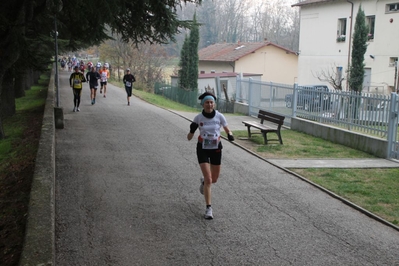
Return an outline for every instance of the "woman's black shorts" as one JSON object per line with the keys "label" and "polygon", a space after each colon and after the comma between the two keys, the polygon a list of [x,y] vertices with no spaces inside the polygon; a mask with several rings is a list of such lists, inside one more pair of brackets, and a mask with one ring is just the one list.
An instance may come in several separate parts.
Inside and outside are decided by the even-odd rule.
{"label": "woman's black shorts", "polygon": [[221,165],[222,151],[222,145],[223,144],[219,143],[219,149],[203,149],[202,147],[202,143],[199,143],[198,141],[197,145],[197,149],[196,149],[198,161],[199,164],[204,163],[209,163],[213,165]]}

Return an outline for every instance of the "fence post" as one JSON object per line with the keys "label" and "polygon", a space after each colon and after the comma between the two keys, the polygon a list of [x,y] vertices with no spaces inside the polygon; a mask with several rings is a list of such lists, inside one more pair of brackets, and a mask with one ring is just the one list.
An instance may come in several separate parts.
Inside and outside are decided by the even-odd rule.
{"label": "fence post", "polygon": [[216,96],[219,100],[221,98],[221,94],[220,81],[220,77],[215,77],[216,92]]}
{"label": "fence post", "polygon": [[269,103],[269,110],[273,109],[272,108],[272,104],[274,103],[274,99],[273,86],[273,82],[270,82],[270,88]]}
{"label": "fence post", "polygon": [[392,148],[396,139],[397,130],[398,124],[398,104],[399,106],[398,99],[398,94],[397,94],[393,92],[391,94],[391,100],[389,114],[389,119],[388,130],[387,139],[388,143],[387,152],[387,158],[392,158]]}
{"label": "fence post", "polygon": [[252,111],[252,92],[253,94],[252,89],[252,78],[247,79],[249,80],[248,91],[248,100],[249,114],[250,116],[253,112]]}
{"label": "fence post", "polygon": [[292,117],[294,118],[296,117],[297,107],[298,90],[298,83],[294,83],[293,93],[292,106]]}
{"label": "fence post", "polygon": [[235,96],[236,102],[240,102],[242,101],[241,88],[241,81],[242,83],[241,75],[237,75],[236,78],[236,94]]}

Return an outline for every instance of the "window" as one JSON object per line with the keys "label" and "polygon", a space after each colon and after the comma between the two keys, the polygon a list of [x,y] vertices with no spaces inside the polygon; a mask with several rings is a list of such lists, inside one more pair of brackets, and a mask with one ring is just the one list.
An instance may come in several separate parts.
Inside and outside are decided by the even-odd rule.
{"label": "window", "polygon": [[399,3],[395,3],[393,4],[387,4],[386,6],[386,10],[387,14],[389,12],[398,12],[399,10]]}
{"label": "window", "polygon": [[394,67],[395,66],[395,62],[399,61],[398,60],[398,57],[390,57],[389,60],[389,67]]}
{"label": "window", "polygon": [[342,81],[343,77],[343,72],[342,74],[343,70],[343,67],[339,66],[340,67],[336,67],[336,79],[338,82],[338,84]]}
{"label": "window", "polygon": [[366,22],[368,26],[369,30],[368,35],[368,39],[369,41],[374,39],[375,20],[375,16],[367,16],[366,18]]}
{"label": "window", "polygon": [[343,19],[338,19],[337,37],[337,42],[345,42],[346,36],[346,25],[347,19],[345,18],[341,18]]}

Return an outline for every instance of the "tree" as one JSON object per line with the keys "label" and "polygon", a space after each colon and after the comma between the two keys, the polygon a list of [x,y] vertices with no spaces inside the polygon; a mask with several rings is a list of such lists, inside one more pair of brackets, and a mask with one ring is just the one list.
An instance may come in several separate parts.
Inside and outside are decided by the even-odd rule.
{"label": "tree", "polygon": [[365,73],[364,68],[365,64],[364,63],[364,56],[367,50],[367,43],[368,27],[366,24],[366,19],[365,14],[360,5],[358,11],[356,18],[352,48],[351,64],[349,72],[349,76],[348,81],[350,90],[358,92],[362,92],[364,73]]}
{"label": "tree", "polygon": [[198,54],[199,32],[198,26],[196,23],[196,15],[194,14],[193,20],[194,24],[189,35],[190,36],[186,36],[181,53],[179,65],[180,69],[179,70],[179,86],[183,89],[189,91],[196,91],[198,88]]}
{"label": "tree", "polygon": [[216,21],[216,4],[214,1],[210,0],[204,0],[201,8],[199,8],[198,13],[198,19],[202,26],[200,28],[200,37],[201,35],[199,46],[201,48],[206,47],[217,42],[217,39],[218,33],[215,26],[214,22]]}
{"label": "tree", "polygon": [[324,70],[324,69],[319,72],[314,73],[313,76],[317,77],[319,79],[317,80],[328,82],[334,89],[342,91],[342,84],[345,79],[342,75],[341,71],[339,71],[336,65],[335,65],[328,69]]}
{"label": "tree", "polygon": [[189,61],[190,59],[188,72],[189,82],[189,87],[192,91],[196,91],[198,88],[198,68],[199,58],[198,54],[199,34],[199,29],[197,24],[196,15],[195,13],[193,19],[194,25],[191,30],[189,37]]}
{"label": "tree", "polygon": [[[361,5],[359,5],[358,13],[357,13],[354,30],[354,34],[352,48],[351,65],[349,69],[348,81],[350,90],[359,93],[362,91],[365,70],[364,72],[364,56],[367,49],[367,45],[368,27],[366,24],[366,18],[364,12],[361,7]],[[348,113],[353,117],[351,118],[357,119],[359,113],[360,99],[355,96],[350,98],[352,105],[352,110]]]}
{"label": "tree", "polygon": [[[45,67],[51,62],[50,58],[54,53],[54,43],[51,34],[54,34],[54,21],[56,16],[59,35],[59,51],[74,51],[96,45],[110,38],[106,31],[108,26],[112,32],[121,34],[121,38],[125,41],[130,41],[136,44],[144,42],[152,44],[161,43],[166,43],[174,39],[175,34],[180,32],[184,28],[192,27],[192,21],[179,20],[176,14],[178,8],[183,3],[189,3],[200,4],[202,0],[185,0],[181,1],[171,0],[115,0],[101,1],[100,8],[92,8],[100,3],[95,0],[70,0],[66,1],[56,0],[1,0],[0,5],[0,101],[0,113],[4,113],[1,109],[9,111],[8,102],[13,109],[14,99],[9,99],[10,95],[16,95],[7,91],[15,89],[8,86],[3,86],[3,79],[6,73],[18,73],[15,71],[7,72],[21,57],[33,59],[27,64],[30,69],[39,70]],[[4,131],[0,120],[0,139],[4,138]],[[35,64],[39,58],[47,63]],[[25,78],[12,76],[14,78]],[[28,70],[24,73],[32,72]]]}
{"label": "tree", "polygon": [[190,62],[189,57],[190,56],[189,51],[189,38],[187,35],[186,37],[182,47],[181,52],[179,64],[178,76],[179,78],[179,87],[185,90],[189,90],[189,81],[188,70]]}

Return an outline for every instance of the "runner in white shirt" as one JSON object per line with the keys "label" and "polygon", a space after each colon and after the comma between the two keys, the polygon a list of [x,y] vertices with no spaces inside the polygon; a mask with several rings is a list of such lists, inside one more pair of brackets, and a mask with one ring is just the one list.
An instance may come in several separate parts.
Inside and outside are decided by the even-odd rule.
{"label": "runner in white shirt", "polygon": [[100,91],[100,95],[104,89],[104,94],[103,96],[105,99],[106,95],[107,84],[107,80],[110,76],[110,74],[108,70],[107,68],[106,70],[105,64],[102,69],[99,72],[101,78],[100,81],[100,86],[101,84]]}
{"label": "runner in white shirt", "polygon": [[202,113],[196,116],[190,126],[190,131],[187,136],[188,141],[192,139],[197,128],[199,128],[199,133],[197,147],[197,156],[203,177],[201,180],[200,192],[204,195],[206,206],[205,219],[213,219],[213,216],[211,204],[211,184],[216,183],[219,177],[221,166],[222,148],[220,131],[222,127],[228,136],[229,141],[234,141],[234,137],[228,127],[227,121],[223,114],[214,109],[216,98],[213,94],[206,92],[199,97],[199,98],[203,107]]}

